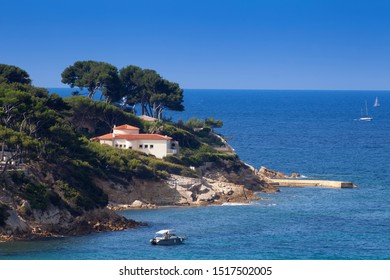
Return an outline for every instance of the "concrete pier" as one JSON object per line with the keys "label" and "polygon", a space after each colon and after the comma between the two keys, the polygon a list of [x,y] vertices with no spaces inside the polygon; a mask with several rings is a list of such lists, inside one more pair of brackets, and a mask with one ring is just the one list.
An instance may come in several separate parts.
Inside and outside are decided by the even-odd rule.
{"label": "concrete pier", "polygon": [[315,180],[295,179],[268,179],[271,184],[275,186],[286,187],[318,187],[339,188],[352,188],[357,187],[351,182],[339,181],[319,180]]}

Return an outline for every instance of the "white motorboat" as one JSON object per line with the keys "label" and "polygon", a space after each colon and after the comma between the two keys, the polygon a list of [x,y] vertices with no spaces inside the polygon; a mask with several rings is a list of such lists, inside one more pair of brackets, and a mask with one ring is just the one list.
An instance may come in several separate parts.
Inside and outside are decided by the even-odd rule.
{"label": "white motorboat", "polygon": [[156,232],[154,238],[149,241],[153,245],[178,245],[183,243],[187,238],[187,237],[182,235],[180,236],[177,235],[175,230],[173,229],[166,229]]}

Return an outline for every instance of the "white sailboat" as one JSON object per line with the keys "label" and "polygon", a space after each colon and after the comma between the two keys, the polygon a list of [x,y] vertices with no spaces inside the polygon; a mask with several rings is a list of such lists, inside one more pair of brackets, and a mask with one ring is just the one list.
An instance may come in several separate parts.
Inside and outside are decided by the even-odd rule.
{"label": "white sailboat", "polygon": [[380,107],[380,103],[379,102],[378,97],[376,97],[374,103],[373,107]]}
{"label": "white sailboat", "polygon": [[373,120],[373,117],[369,116],[368,113],[367,100],[365,103],[365,114],[363,114],[363,108],[362,111],[362,116],[357,120],[362,121],[369,121]]}

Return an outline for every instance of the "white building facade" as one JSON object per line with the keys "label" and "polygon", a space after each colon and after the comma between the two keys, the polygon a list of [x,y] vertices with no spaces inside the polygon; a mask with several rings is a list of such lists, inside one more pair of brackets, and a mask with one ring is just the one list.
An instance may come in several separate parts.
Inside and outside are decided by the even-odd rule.
{"label": "white building facade", "polygon": [[131,149],[153,155],[158,158],[162,158],[168,155],[177,155],[179,152],[179,144],[170,137],[157,134],[139,134],[139,128],[133,126],[127,125],[122,125],[114,128],[112,133],[111,133],[96,137],[91,139],[93,141],[98,141],[102,144],[105,144],[116,148],[123,149]]}

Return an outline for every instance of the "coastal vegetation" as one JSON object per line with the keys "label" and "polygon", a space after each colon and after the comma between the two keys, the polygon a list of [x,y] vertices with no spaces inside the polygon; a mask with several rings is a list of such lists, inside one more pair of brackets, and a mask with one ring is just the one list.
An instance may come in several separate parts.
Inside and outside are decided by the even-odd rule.
{"label": "coastal vegetation", "polygon": [[14,83],[25,84],[29,84],[31,83],[31,79],[29,78],[29,74],[24,70],[18,67],[10,65],[2,64],[0,64],[0,83]]}
{"label": "coastal vegetation", "polygon": [[9,217],[9,213],[8,215],[7,211],[9,208],[8,206],[0,203],[0,226],[4,226],[5,224],[6,219]]}
{"label": "coastal vegetation", "polygon": [[[178,84],[169,81],[161,77],[155,70],[147,69],[142,69],[138,66],[130,65],[119,70],[114,66],[105,62],[87,61],[78,61],[66,68],[62,74],[62,82],[73,88],[78,87],[82,91],[85,87],[88,91],[88,97],[92,99],[99,90],[101,93],[100,99],[108,103],[116,103],[124,109],[127,109],[135,113],[135,105],[140,103],[142,114],[161,119],[163,111],[167,109],[171,110],[180,111],[184,111],[183,100],[183,91]],[[74,91],[75,95],[79,94],[79,91]]]}
{"label": "coastal vegetation", "polygon": [[[87,87],[90,97],[74,96],[64,99],[55,94],[49,94],[46,89],[33,86],[27,72],[15,66],[0,65],[0,140],[1,150],[0,179],[1,195],[8,198],[8,203],[0,202],[0,230],[5,225],[11,208],[26,221],[36,218],[36,211],[47,212],[55,208],[70,214],[73,218],[85,216],[90,211],[105,208],[109,202],[108,195],[97,182],[101,180],[120,183],[141,180],[145,182],[163,182],[173,175],[196,178],[200,175],[194,170],[207,162],[223,167],[228,161],[230,166],[239,166],[239,158],[233,153],[223,153],[216,150],[224,144],[220,136],[214,133],[214,129],[223,126],[222,121],[212,119],[180,121],[176,123],[160,118],[163,109],[183,110],[182,99],[182,91],[178,85],[164,80],[154,71],[141,69],[134,66],[125,67],[118,72],[115,67],[108,64],[89,61],[79,62],[63,71],[63,80],[72,86]],[[92,137],[110,132],[113,126],[125,123],[137,127],[144,133],[157,133],[169,136],[179,142],[181,154],[168,156],[162,159],[133,150],[118,149],[90,141]],[[125,97],[132,104],[139,102],[144,113],[154,116],[158,115],[160,119],[153,122],[145,121],[111,102]],[[92,99],[97,90],[101,91],[105,102]]]}

